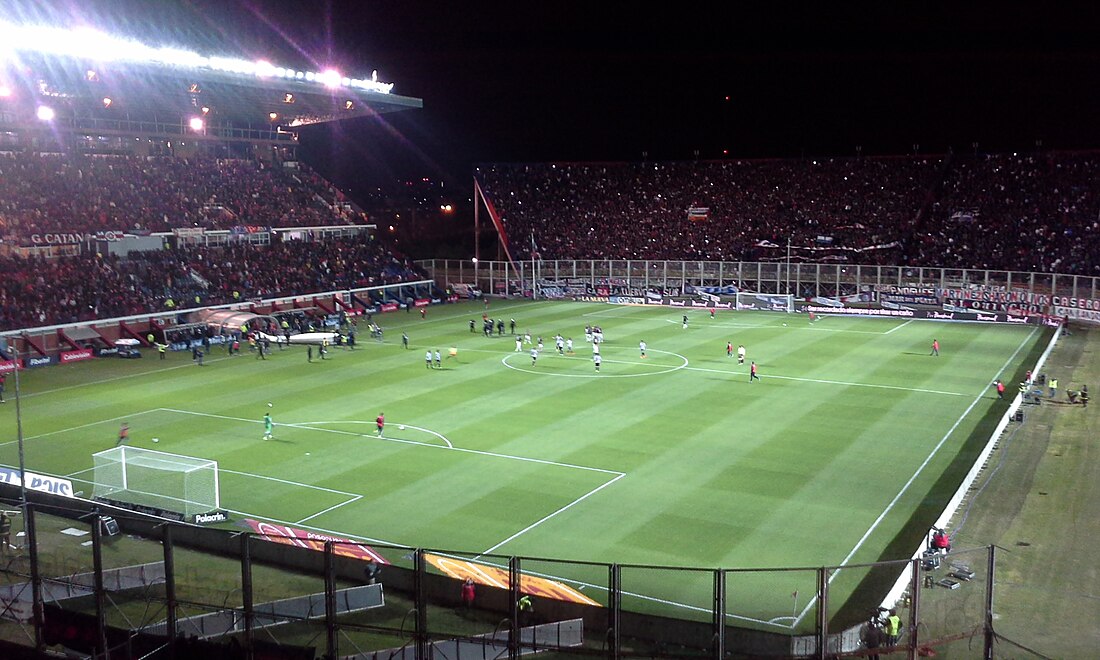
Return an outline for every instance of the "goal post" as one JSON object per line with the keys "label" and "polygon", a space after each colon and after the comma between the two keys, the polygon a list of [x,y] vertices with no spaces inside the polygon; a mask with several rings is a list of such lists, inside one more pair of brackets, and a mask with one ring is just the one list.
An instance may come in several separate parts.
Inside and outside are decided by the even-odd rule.
{"label": "goal post", "polygon": [[790,294],[776,294],[749,292],[737,292],[736,297],[736,309],[745,310],[776,311],[790,313],[794,313],[794,296]]}
{"label": "goal post", "polygon": [[[221,510],[218,464],[213,460],[198,458],[128,446],[120,446],[93,454],[93,499],[128,507],[180,514],[190,519]],[[204,519],[199,522],[214,522]]]}

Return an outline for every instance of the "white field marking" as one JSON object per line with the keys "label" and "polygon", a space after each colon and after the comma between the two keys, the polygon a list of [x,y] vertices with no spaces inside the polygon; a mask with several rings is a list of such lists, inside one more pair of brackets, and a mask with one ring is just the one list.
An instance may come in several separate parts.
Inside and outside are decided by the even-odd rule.
{"label": "white field marking", "polygon": [[[838,568],[846,565],[900,500],[965,418],[969,415],[973,409],[986,395],[985,387],[933,448],[929,454],[876,519],[838,566]],[[1032,330],[996,373],[1003,373],[1019,352],[1031,339],[1038,328]],[[812,607],[816,599],[814,595],[792,625],[796,626]],[[830,584],[841,571],[837,570],[832,572],[828,580]]]}
{"label": "white field marking", "polygon": [[[529,357],[528,354],[512,352],[507,353],[503,356],[501,361],[503,365],[512,370],[546,376],[580,378],[623,378],[657,376],[688,368],[689,361],[686,357],[672,352],[655,349],[647,349],[651,352],[668,354],[678,357],[683,361],[680,365],[666,366],[658,371],[630,374],[598,373],[578,374],[547,372],[531,368],[517,367],[507,361],[514,356]],[[618,364],[648,366],[662,366],[651,363],[645,363],[616,360],[602,360],[606,364]],[[587,358],[579,356],[562,356],[551,354],[548,359],[557,359],[562,358],[570,360],[579,360],[591,362],[591,358]]]}
{"label": "white field marking", "polygon": [[330,512],[345,505],[353,503],[363,498],[363,495],[355,495],[355,496],[343,502],[327,508],[304,518],[293,524],[299,525],[305,522]]}
{"label": "white field marking", "polygon": [[[970,396],[963,393],[920,388],[913,388],[890,385],[829,380],[768,374],[761,377],[763,379],[773,379],[834,385],[883,389],[950,396]],[[743,372],[690,366],[684,370],[693,371],[700,371],[733,375],[748,375],[747,371]]]}
{"label": "white field marking", "polygon": [[362,496],[354,493],[294,481],[252,473],[233,470],[219,467],[218,469],[220,473],[227,473],[282,483],[288,485],[313,489],[351,497]]}
{"label": "white field marking", "polygon": [[[881,335],[889,334],[889,331],[880,331],[858,330],[835,328],[820,328],[812,326],[788,326],[787,330],[824,332]],[[772,330],[782,326],[776,326],[772,324],[719,323],[721,322],[712,323],[706,322],[706,327],[717,328],[762,329]],[[666,323],[675,324],[682,324],[681,320],[669,319],[663,319]]]}
{"label": "white field marking", "polygon": [[569,509],[614,483],[626,475],[621,473],[598,487],[591,490],[555,511],[538,520],[493,546],[481,552],[475,559],[483,555],[492,553],[499,548],[545,522]]}
{"label": "white field marking", "polygon": [[[305,423],[284,423],[278,425],[325,433],[329,433],[383,441],[445,450],[534,463],[621,476],[626,474],[619,471],[534,458],[511,455],[494,452],[428,443],[394,438],[380,437],[369,433],[365,434],[335,429],[328,429],[305,426],[311,422]],[[252,423],[262,423],[261,421],[221,415],[174,409],[164,408],[162,410],[184,414],[203,416]],[[346,420],[338,423],[351,423],[372,424],[375,422],[368,422],[352,420]]]}
{"label": "white field marking", "polygon": [[[160,410],[161,409],[150,409],[147,410],[88,423],[68,428],[27,437],[24,438],[24,442],[74,431],[98,425],[135,417]],[[19,441],[17,440],[0,443],[0,447],[15,444]]]}
{"label": "white field marking", "polygon": [[913,322],[913,319],[909,319],[903,323],[892,328],[884,333],[888,335],[908,325]]}
{"label": "white field marking", "polygon": [[[107,383],[171,371],[179,369],[190,368],[195,368],[195,364],[190,364],[176,365],[138,373],[123,375],[76,384],[47,390],[43,390],[29,393],[22,393],[20,398],[29,398],[57,393],[79,388],[99,385]],[[209,364],[231,359],[230,355],[218,358],[206,358],[205,362]]]}
{"label": "white field marking", "polygon": [[[300,428],[310,429],[315,425],[338,424],[377,424],[372,421],[348,420],[336,420],[334,421],[320,421],[304,422],[292,424],[284,424],[291,427]],[[419,430],[439,438],[447,447],[453,449],[453,445],[446,437],[439,433],[428,429],[411,425],[406,424],[397,426],[403,426],[407,429]],[[389,426],[396,424],[387,420],[386,425]],[[326,431],[326,429],[312,429],[317,430]],[[383,436],[381,439],[388,439]]]}
{"label": "white field marking", "polygon": [[592,317],[596,316],[615,317],[623,316],[617,313],[622,310],[635,310],[640,306],[632,305],[616,305],[609,309],[602,309],[597,311],[581,314],[581,317]]}

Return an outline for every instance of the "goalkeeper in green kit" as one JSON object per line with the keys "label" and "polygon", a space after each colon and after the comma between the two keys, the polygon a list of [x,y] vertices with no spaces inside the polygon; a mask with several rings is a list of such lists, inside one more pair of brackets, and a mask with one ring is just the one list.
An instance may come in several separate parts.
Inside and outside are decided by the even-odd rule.
{"label": "goalkeeper in green kit", "polygon": [[273,437],[273,423],[270,412],[266,413],[265,414],[263,419],[265,427],[265,432],[263,438],[265,440],[271,440]]}

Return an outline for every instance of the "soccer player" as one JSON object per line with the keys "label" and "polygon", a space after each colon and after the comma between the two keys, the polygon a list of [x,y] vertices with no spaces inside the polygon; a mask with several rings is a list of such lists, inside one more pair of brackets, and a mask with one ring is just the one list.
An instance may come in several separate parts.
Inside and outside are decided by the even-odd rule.
{"label": "soccer player", "polygon": [[516,332],[516,322],[514,318],[511,318],[509,324],[510,330],[510,334],[515,336]]}
{"label": "soccer player", "polygon": [[270,412],[265,413],[263,420],[265,429],[263,440],[269,440],[273,439],[273,421]]}
{"label": "soccer player", "polygon": [[569,355],[574,355],[574,350],[573,341],[570,337],[566,341],[566,349]]}
{"label": "soccer player", "polygon": [[932,343],[932,350],[929,356],[939,356],[939,350],[940,346],[938,340],[939,339],[934,339]]}
{"label": "soccer player", "polygon": [[385,421],[384,412],[380,412],[376,419],[376,433],[377,437],[382,437],[385,425]]}
{"label": "soccer player", "polygon": [[475,333],[475,321],[474,319],[470,319],[469,324],[469,329],[471,333]]}
{"label": "soccer player", "polygon": [[542,337],[538,335],[537,342],[537,350],[542,351],[544,347],[544,343]]}
{"label": "soccer player", "polygon": [[685,313],[682,318],[682,326],[685,330],[688,326],[688,317]]}
{"label": "soccer player", "polygon": [[530,352],[530,353],[532,360],[532,365],[533,367],[536,363],[539,352],[538,349],[533,347]]}
{"label": "soccer player", "polygon": [[728,358],[732,358],[733,354],[733,347],[732,342],[727,342],[726,351],[727,349],[727,356]]}
{"label": "soccer player", "polygon": [[590,325],[585,325],[585,336],[586,342],[591,343],[593,336],[592,329]]}
{"label": "soccer player", "polygon": [[403,348],[405,349],[409,349],[409,337],[407,333],[408,332],[403,332],[402,336],[402,340]]}
{"label": "soccer player", "polygon": [[716,311],[714,308],[711,308],[710,311],[710,317],[713,321],[715,319],[715,315]]}
{"label": "soccer player", "polygon": [[436,369],[442,367],[442,360],[440,352],[437,348],[434,352],[434,361]]}
{"label": "soccer player", "polygon": [[738,360],[738,364],[744,364],[745,360],[746,352],[744,345],[739,345],[737,350]]}
{"label": "soccer player", "polygon": [[593,354],[593,359],[595,370],[598,374],[600,372],[602,360],[601,355],[597,352]]}
{"label": "soccer player", "polygon": [[5,402],[3,395],[4,393],[4,389],[6,381],[6,376],[0,372],[0,404]]}
{"label": "soccer player", "polygon": [[431,369],[432,367],[432,355],[431,350],[427,350],[425,356],[426,368]]}
{"label": "soccer player", "polygon": [[559,355],[564,356],[564,349],[565,345],[564,340],[560,335],[557,335],[555,339],[555,344]]}
{"label": "soccer player", "polygon": [[760,379],[757,373],[757,364],[753,361],[750,365],[750,384],[754,380],[758,380]]}
{"label": "soccer player", "polygon": [[647,345],[644,340],[639,342],[640,356],[642,358],[646,358],[646,353]]}
{"label": "soccer player", "polygon": [[816,321],[816,317],[814,313],[815,312],[810,311],[808,314],[810,323],[814,323]]}
{"label": "soccer player", "polygon": [[599,355],[600,353],[600,344],[598,343],[593,343],[592,348],[594,356],[595,355]]}
{"label": "soccer player", "polygon": [[524,344],[531,344],[531,337],[529,331],[526,331],[523,338],[524,342]]}
{"label": "soccer player", "polygon": [[129,434],[129,426],[127,422],[123,422],[120,428],[118,433],[118,437],[116,443],[116,447],[124,445],[128,442]]}
{"label": "soccer player", "polygon": [[458,351],[457,346],[451,346],[449,349],[448,359],[455,359],[457,362]]}
{"label": "soccer player", "polygon": [[999,399],[1003,399],[1005,391],[1005,386],[1003,382],[999,379],[994,381],[994,385]]}
{"label": "soccer player", "polygon": [[519,335],[516,335],[515,340],[515,347],[514,352],[522,352],[523,337]]}

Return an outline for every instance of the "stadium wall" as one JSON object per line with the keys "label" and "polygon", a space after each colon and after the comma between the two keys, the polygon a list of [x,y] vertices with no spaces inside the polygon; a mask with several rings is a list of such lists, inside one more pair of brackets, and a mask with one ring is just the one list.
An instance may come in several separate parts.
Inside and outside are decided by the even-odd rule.
{"label": "stadium wall", "polygon": [[763,262],[717,262],[637,260],[559,260],[507,262],[495,261],[428,260],[416,262],[442,286],[458,281],[491,294],[539,298],[546,293],[565,297],[581,295],[646,297],[650,295],[675,297],[701,294],[731,296],[740,291],[768,294],[791,294],[802,300],[829,299],[845,302],[845,309],[918,306],[942,313],[1003,314],[1016,316],[1051,315],[1077,322],[1100,323],[1100,278],[1073,274],[842,264]]}

